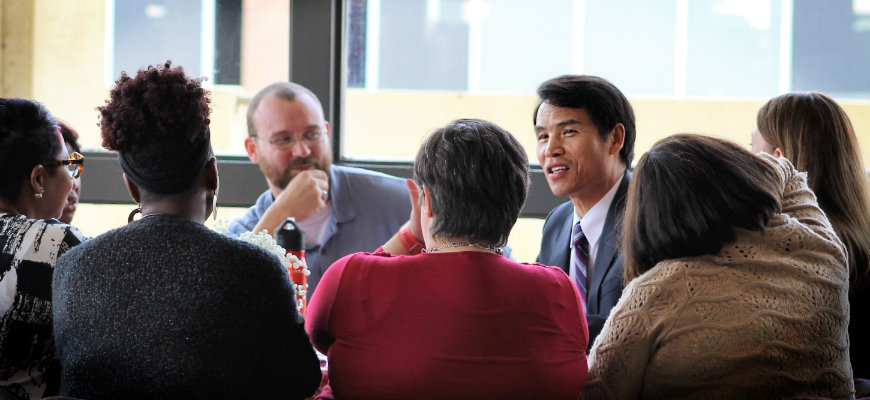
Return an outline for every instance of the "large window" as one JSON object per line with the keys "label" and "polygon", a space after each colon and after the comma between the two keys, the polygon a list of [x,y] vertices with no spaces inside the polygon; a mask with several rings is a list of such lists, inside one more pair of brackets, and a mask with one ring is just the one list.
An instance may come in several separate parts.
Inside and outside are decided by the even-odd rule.
{"label": "large window", "polygon": [[105,86],[109,88],[124,70],[129,74],[147,65],[159,64],[171,59],[174,65],[181,65],[189,75],[204,78],[204,83],[212,92],[213,117],[212,130],[215,149],[222,154],[244,155],[244,149],[241,144],[246,134],[244,116],[251,95],[270,82],[289,79],[290,0],[255,1],[231,0],[107,0],[106,5],[106,49]]}
{"label": "large window", "polygon": [[158,63],[168,56],[177,64],[184,66],[188,73],[204,77],[210,80],[214,79],[214,2],[183,1],[173,2],[158,2],[150,0],[124,0],[110,3],[114,8],[109,15],[114,18],[107,42],[111,41],[113,54],[105,58],[111,62],[111,68],[106,68],[110,83],[120,75],[122,70],[132,73],[143,66]]}
{"label": "large window", "polygon": [[[789,91],[816,90],[833,95],[848,112],[861,142],[865,165],[870,164],[870,0],[167,0],[81,0],[73,1],[6,1],[0,9],[0,96],[36,98],[78,130],[89,156],[83,180],[83,204],[74,222],[91,236],[124,224],[131,205],[114,155],[102,152],[95,108],[103,104],[119,72],[171,60],[192,75],[204,77],[212,93],[211,130],[221,172],[220,219],[231,219],[249,205],[266,186],[258,168],[244,156],[245,114],[251,96],[270,82],[291,79],[311,88],[320,98],[332,125],[336,160],[405,176],[421,140],[428,132],[456,118],[473,117],[494,121],[515,134],[536,163],[532,124],[536,85],[550,77],[568,73],[598,74],[614,82],[631,99],[638,121],[638,156],[660,138],[679,131],[705,132],[748,144],[757,110],[768,98]],[[556,203],[541,173],[535,173],[525,215],[514,230],[510,243],[524,262],[536,255],[542,217]]]}
{"label": "large window", "polygon": [[[371,163],[410,160],[425,134],[453,119],[471,117],[490,119],[511,131],[525,147],[533,164],[537,163],[532,123],[536,87],[544,80],[563,74],[594,74],[612,81],[626,93],[636,110],[638,133],[635,154],[641,154],[660,138],[679,132],[704,132],[748,144],[758,108],[770,97],[790,91],[813,90],[825,92],[840,100],[850,114],[866,150],[870,144],[870,0],[815,1],[811,0],[540,0],[346,0],[344,11],[345,24],[342,102],[334,116],[344,116],[337,155],[346,162]],[[509,241],[523,260],[532,260],[539,246],[541,220],[522,218]],[[543,176],[535,173],[525,215],[540,217],[561,200],[552,197]]]}
{"label": "large window", "polygon": [[[637,110],[639,136],[659,137],[682,130],[719,133],[745,143],[755,119],[749,112],[739,115],[744,121],[719,125],[719,117],[705,118],[706,114],[722,114],[723,104],[727,110],[756,110],[759,102],[791,90],[819,90],[842,100],[867,101],[870,93],[870,2],[859,0],[818,1],[808,0],[621,0],[549,0],[532,2],[519,0],[347,0],[347,58],[344,136],[340,154],[351,160],[399,160],[412,158],[415,145],[428,131],[452,119],[462,117],[479,117],[496,121],[518,136],[529,150],[534,149],[530,124],[536,86],[546,79],[565,73],[599,75],[612,81],[632,99]],[[369,139],[383,128],[388,120],[395,146],[384,146]],[[673,112],[692,111],[678,119]],[[697,123],[686,124],[686,119],[698,119]]]}

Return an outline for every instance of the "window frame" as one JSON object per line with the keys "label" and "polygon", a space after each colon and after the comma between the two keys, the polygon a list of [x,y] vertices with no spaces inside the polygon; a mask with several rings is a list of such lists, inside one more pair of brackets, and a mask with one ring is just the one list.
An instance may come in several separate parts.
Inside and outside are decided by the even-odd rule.
{"label": "window frame", "polygon": [[[345,133],[343,126],[343,101],[345,90],[344,84],[346,51],[345,46],[347,0],[291,0],[291,44],[290,79],[312,90],[322,101],[326,117],[330,121],[333,158],[337,164],[368,169],[404,178],[410,178],[413,173],[413,162],[366,161],[354,160],[344,157],[341,150],[342,137]],[[566,198],[553,195],[541,168],[532,166],[530,173],[531,182],[526,202],[520,217],[545,218],[554,207],[568,200]],[[305,54],[305,57],[293,57],[294,54]]]}
{"label": "window frame", "polygon": [[[330,122],[333,158],[337,164],[368,169],[403,178],[410,178],[413,173],[413,162],[363,161],[348,159],[340,152],[343,134],[344,62],[345,56],[344,25],[347,0],[290,0],[290,68],[287,78],[308,88],[317,95],[323,105],[326,118]],[[123,182],[121,169],[115,153],[92,151],[84,152],[86,165],[82,180],[82,203],[103,204],[132,204],[132,200]],[[221,186],[218,205],[232,207],[250,207],[268,187],[258,166],[254,164],[245,156],[217,155],[217,164],[222,181],[226,183]],[[550,190],[541,168],[532,166],[530,190],[520,217],[545,218],[553,208],[568,199],[554,196]]]}

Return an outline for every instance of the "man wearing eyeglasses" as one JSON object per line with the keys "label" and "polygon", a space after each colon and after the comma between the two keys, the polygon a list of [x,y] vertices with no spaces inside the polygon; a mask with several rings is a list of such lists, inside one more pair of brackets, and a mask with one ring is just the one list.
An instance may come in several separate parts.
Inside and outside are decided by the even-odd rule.
{"label": "man wearing eyeglasses", "polygon": [[229,226],[229,233],[236,235],[246,231],[258,232],[266,229],[270,234],[289,217],[294,217],[306,234],[306,258],[311,274],[308,279],[310,297],[326,269],[338,259],[348,254],[361,251],[373,251],[390,238],[407,220],[410,214],[410,202],[404,180],[364,169],[333,165],[330,141],[330,124],[324,120],[323,108],[315,95],[303,86],[288,82],[278,82],[264,88],[253,97],[247,112],[248,136],[245,141],[245,147],[251,161],[258,164],[265,177],[269,187],[243,217],[234,220]]}

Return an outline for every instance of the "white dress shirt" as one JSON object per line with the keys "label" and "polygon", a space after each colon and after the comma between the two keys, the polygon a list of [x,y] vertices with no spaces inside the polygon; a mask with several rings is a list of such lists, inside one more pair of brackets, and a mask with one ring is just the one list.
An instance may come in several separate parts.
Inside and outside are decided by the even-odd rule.
{"label": "white dress shirt", "polygon": [[[592,272],[599,245],[599,241],[603,228],[604,223],[611,204],[622,180],[620,177],[612,187],[582,218],[577,215],[576,208],[573,214],[572,227],[579,221],[584,234],[589,244],[589,263],[587,266],[587,281]],[[577,273],[573,262],[569,262],[569,274],[573,281],[576,281]],[[573,260],[575,256],[572,240],[573,235],[569,235],[568,246],[571,252],[569,260]]]}

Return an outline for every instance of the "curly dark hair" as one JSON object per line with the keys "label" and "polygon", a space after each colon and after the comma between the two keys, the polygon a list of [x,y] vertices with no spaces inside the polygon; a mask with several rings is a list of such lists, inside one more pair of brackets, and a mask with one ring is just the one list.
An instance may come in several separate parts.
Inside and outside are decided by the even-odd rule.
{"label": "curly dark hair", "polygon": [[191,79],[186,76],[181,66],[171,67],[171,60],[159,67],[150,66],[139,70],[134,78],[122,72],[104,107],[98,107],[101,119],[100,123],[104,148],[110,150],[125,152],[143,148],[153,143],[186,141],[192,143],[198,139],[208,135],[209,116],[210,110],[208,92],[201,87],[200,79]]}
{"label": "curly dark hair", "polygon": [[[192,177],[189,163],[184,162],[185,154],[195,144],[210,140],[209,125],[209,92],[201,87],[201,79],[188,78],[181,66],[171,67],[171,60],[160,66],[151,66],[138,70],[135,77],[122,73],[104,106],[98,107],[103,144],[106,149],[121,152],[126,163],[140,171],[146,180],[157,165],[161,175],[172,174]],[[171,194],[160,190],[160,183],[158,178],[156,183],[145,188],[156,193]]]}
{"label": "curly dark hair", "polygon": [[[32,169],[38,164],[52,160],[61,150],[57,134],[57,122],[48,109],[38,102],[19,98],[0,98],[0,167],[4,171],[0,176],[0,198],[13,203],[17,201],[20,194],[20,190],[24,182],[29,179]],[[51,173],[56,173],[55,169],[51,169]]]}

